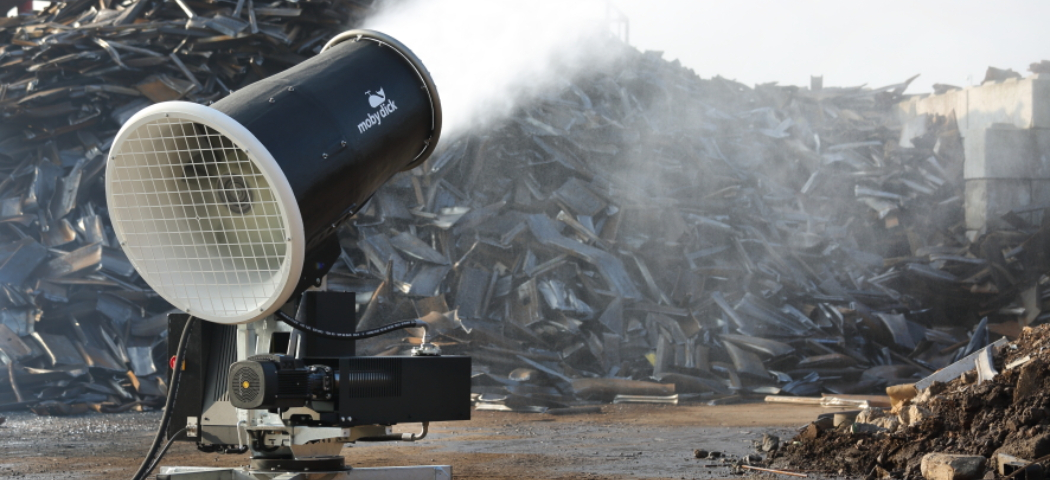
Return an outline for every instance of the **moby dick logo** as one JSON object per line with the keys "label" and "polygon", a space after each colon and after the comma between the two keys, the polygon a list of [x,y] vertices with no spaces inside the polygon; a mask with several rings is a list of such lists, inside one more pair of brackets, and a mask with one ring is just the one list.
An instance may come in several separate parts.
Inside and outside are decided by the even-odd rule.
{"label": "moby dick logo", "polygon": [[366,95],[369,95],[369,102],[372,108],[376,108],[386,100],[386,96],[382,87],[374,94],[372,94],[371,91],[366,92]]}
{"label": "moby dick logo", "polygon": [[358,124],[359,133],[364,133],[375,125],[380,125],[383,119],[397,110],[397,106],[393,100],[388,99],[383,88],[379,88],[374,94],[371,90],[364,93],[368,98],[368,102],[372,108],[378,108],[377,112],[369,113],[366,119]]}

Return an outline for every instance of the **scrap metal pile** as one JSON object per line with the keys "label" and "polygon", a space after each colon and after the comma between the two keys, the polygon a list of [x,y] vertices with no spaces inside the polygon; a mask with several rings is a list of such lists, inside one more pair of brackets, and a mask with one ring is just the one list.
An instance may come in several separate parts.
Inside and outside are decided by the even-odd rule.
{"label": "scrap metal pile", "polygon": [[255,4],[252,0],[206,2],[141,0],[136,2],[77,0],[53,4],[34,15],[0,18],[0,251],[0,391],[0,409],[32,408],[40,413],[63,414],[89,409],[112,411],[161,404],[165,391],[165,315],[172,308],[143,283],[117,245],[107,214],[102,176],[110,143],[125,120],[151,103],[178,99],[202,103],[216,100],[236,89],[295,64],[318,52],[324,42],[370,12],[369,2],[352,0],[278,1]]}
{"label": "scrap metal pile", "polygon": [[[682,394],[721,401],[722,396],[757,394],[804,395],[866,393],[922,377],[982,347],[999,334],[1015,334],[1020,321],[1039,321],[1040,279],[1047,267],[1032,211],[1007,214],[1016,230],[992,233],[969,242],[962,218],[962,148],[954,118],[924,117],[902,124],[890,111],[910,82],[879,88],[806,88],[760,85],[753,88],[722,78],[703,79],[656,54],[626,50],[619,63],[526,104],[512,119],[449,143],[421,168],[394,179],[343,232],[344,262],[329,278],[329,287],[372,295],[361,322],[368,328],[385,319],[430,315],[445,327],[445,351],[473,355],[476,365],[475,388],[480,408],[538,411],[589,401],[677,402]],[[386,338],[370,342],[372,354],[403,353],[409,347]]]}
{"label": "scrap metal pile", "polygon": [[[987,344],[989,336],[1038,319],[1046,233],[1037,232],[1042,211],[1010,212],[1007,220],[1017,229],[968,240],[962,224],[962,152],[953,118],[924,118],[901,125],[890,111],[910,82],[883,88],[750,87],[722,78],[703,79],[656,54],[611,44],[623,52],[614,66],[574,78],[569,87],[529,101],[509,119],[451,139],[423,166],[394,178],[340,233],[344,254],[327,279],[327,288],[359,294],[359,329],[419,316],[435,323],[444,352],[472,355],[479,406],[538,411],[594,401],[678,401],[676,394],[709,398],[753,394],[856,393],[911,381]],[[109,144],[122,122],[148,104],[173,98],[205,103],[317,53],[324,41],[369,11],[357,0],[282,1],[257,5],[250,0],[108,3],[80,1],[55,4],[37,15],[0,19],[0,280],[0,365],[0,408],[33,407],[46,414],[155,405],[164,392],[166,304],[138,278],[117,245],[107,219],[101,176]],[[416,338],[378,337],[359,346],[364,354],[405,353]]]}

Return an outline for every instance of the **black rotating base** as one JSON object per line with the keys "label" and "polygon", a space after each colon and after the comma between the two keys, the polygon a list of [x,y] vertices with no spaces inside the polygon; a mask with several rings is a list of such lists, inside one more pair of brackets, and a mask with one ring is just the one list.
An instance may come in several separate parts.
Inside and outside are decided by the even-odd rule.
{"label": "black rotating base", "polygon": [[273,472],[271,471],[292,472],[319,472],[349,470],[345,463],[345,458],[341,456],[336,456],[332,457],[327,457],[297,460],[292,458],[251,458],[249,468],[252,471]]}

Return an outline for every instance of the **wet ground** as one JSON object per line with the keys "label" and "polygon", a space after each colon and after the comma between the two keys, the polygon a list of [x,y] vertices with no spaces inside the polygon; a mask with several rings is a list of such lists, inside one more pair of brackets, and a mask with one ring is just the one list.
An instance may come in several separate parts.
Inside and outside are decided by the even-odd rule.
{"label": "wet ground", "polygon": [[[821,412],[820,408],[786,405],[747,404],[723,406],[690,405],[680,406],[607,405],[601,414],[562,416],[475,411],[472,421],[432,424],[429,436],[421,442],[352,445],[342,450],[351,466],[374,466],[450,464],[456,478],[487,479],[519,478],[526,479],[591,478],[638,479],[731,478],[730,469],[714,461],[694,459],[695,448],[741,456],[755,451],[752,443],[769,432],[787,439]],[[152,439],[161,414],[152,412],[64,417],[42,417],[27,413],[6,414],[7,422],[0,426],[0,478],[25,480],[78,479],[126,479],[135,472]],[[200,453],[189,443],[175,444],[161,465],[236,466],[247,463],[246,455],[223,455]],[[403,430],[410,431],[419,425],[404,425]]]}

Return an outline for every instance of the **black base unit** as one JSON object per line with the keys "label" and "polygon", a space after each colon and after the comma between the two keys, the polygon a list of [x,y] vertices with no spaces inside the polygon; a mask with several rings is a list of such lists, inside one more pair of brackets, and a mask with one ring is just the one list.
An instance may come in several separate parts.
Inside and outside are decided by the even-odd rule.
{"label": "black base unit", "polygon": [[[387,425],[439,421],[469,420],[471,412],[470,395],[471,358],[464,356],[391,356],[379,357],[359,356],[307,357],[295,361],[302,368],[330,372],[322,397],[315,400],[302,399],[297,406],[304,406],[318,413],[319,419],[306,415],[289,419],[295,425],[330,426]],[[192,419],[201,422],[199,444],[215,447],[231,447],[237,443],[235,410],[230,401],[230,368],[236,361],[236,326],[197,321],[191,332],[168,435],[174,435]],[[169,339],[178,339],[188,318],[185,314],[169,315]],[[287,335],[272,341],[269,350],[283,352],[287,346]],[[325,345],[329,350],[353,351],[353,345]],[[300,386],[296,382],[276,386],[278,393]],[[175,355],[176,341],[169,343],[169,354]],[[322,350],[319,344],[305,342],[314,351]]]}
{"label": "black base unit", "polygon": [[[236,326],[219,324],[197,320],[187,339],[187,345],[183,360],[183,369],[172,411],[172,419],[166,432],[169,439],[186,426],[189,418],[195,419],[199,422],[202,417],[206,400],[221,401],[226,392],[225,386],[228,368],[236,359]],[[174,360],[178,346],[178,341],[190,316],[186,314],[168,314],[168,359]],[[173,372],[169,363],[167,372],[169,381],[169,394],[173,394],[170,381]],[[179,437],[184,440],[195,440],[191,438]]]}
{"label": "black base unit", "polygon": [[348,357],[329,360],[338,362],[339,377],[337,409],[340,417],[347,417],[346,425],[383,425],[431,421],[469,420],[471,411],[470,398],[471,358],[464,356],[400,356],[396,357]]}

